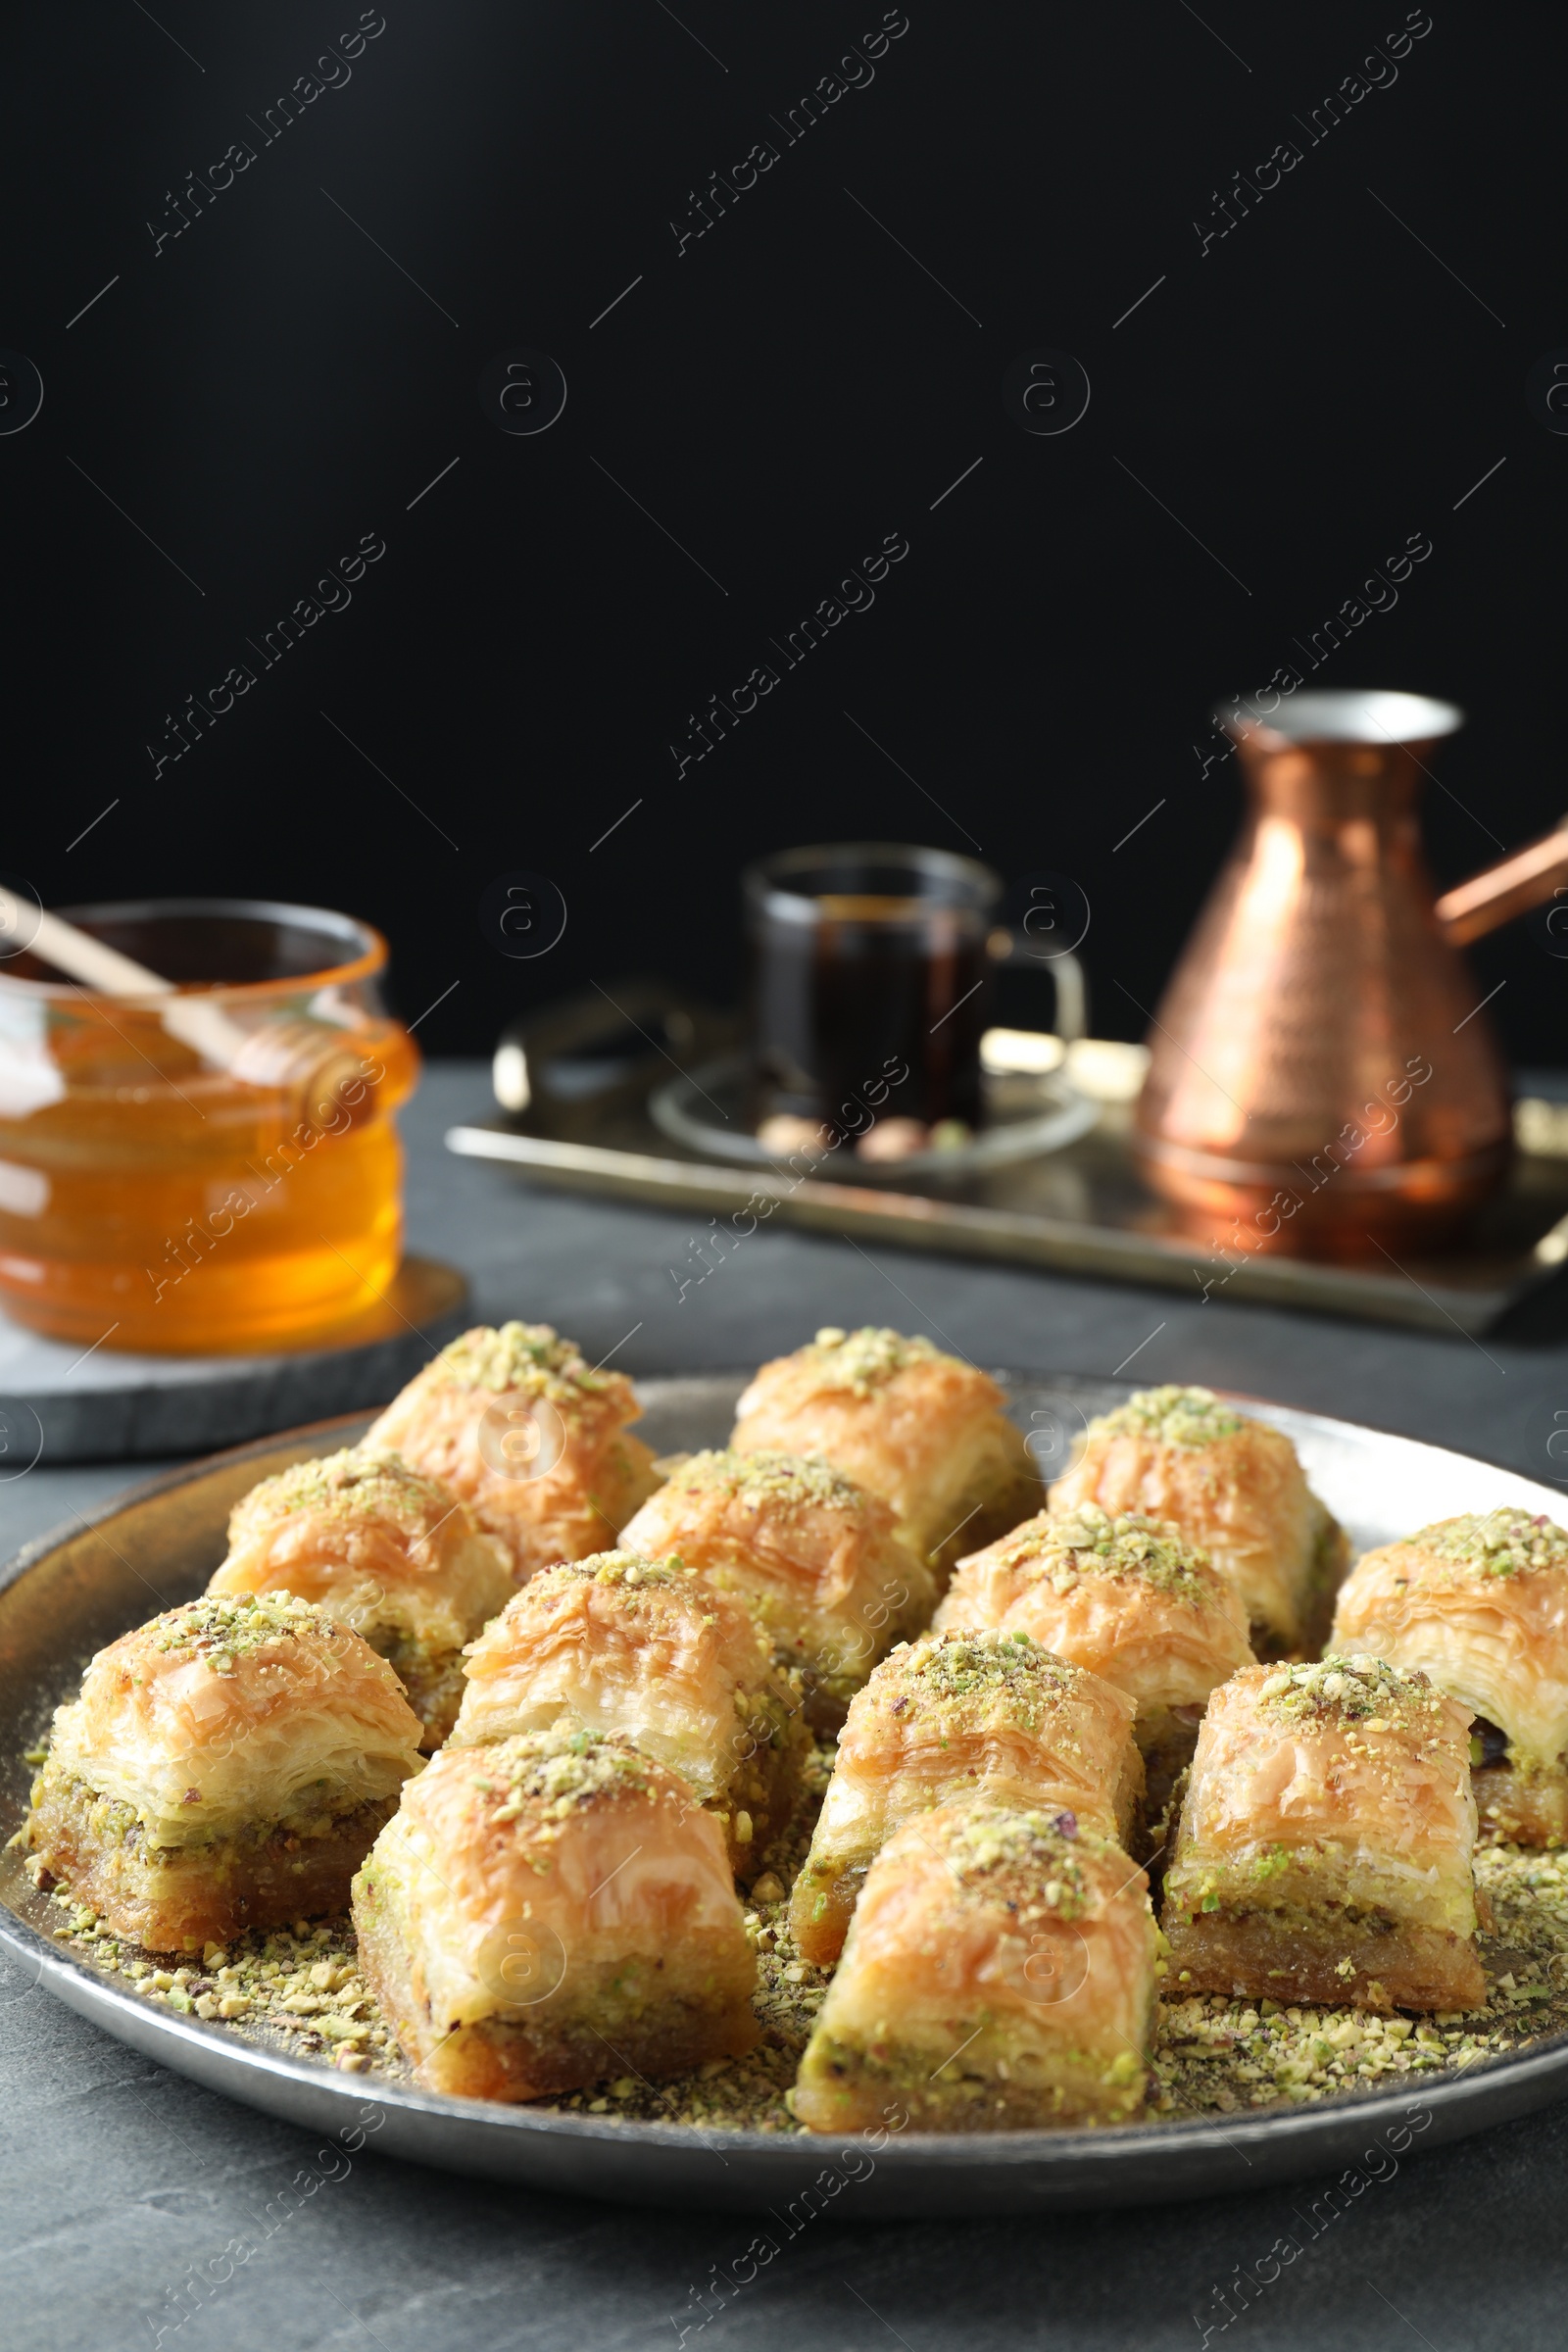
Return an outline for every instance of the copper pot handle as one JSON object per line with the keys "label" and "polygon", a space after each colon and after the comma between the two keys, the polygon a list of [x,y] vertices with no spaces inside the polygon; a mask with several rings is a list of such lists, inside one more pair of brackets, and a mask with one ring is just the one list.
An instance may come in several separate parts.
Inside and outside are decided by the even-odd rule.
{"label": "copper pot handle", "polygon": [[1454,887],[1437,900],[1435,911],[1446,939],[1456,947],[1463,947],[1552,897],[1559,887],[1568,883],[1568,820],[1566,816],[1557,829],[1544,835]]}

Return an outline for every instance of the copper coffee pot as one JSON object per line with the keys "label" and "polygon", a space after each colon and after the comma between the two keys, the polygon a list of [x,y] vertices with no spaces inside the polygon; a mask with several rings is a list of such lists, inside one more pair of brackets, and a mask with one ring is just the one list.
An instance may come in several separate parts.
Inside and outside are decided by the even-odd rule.
{"label": "copper coffee pot", "polygon": [[1415,805],[1434,745],[1464,723],[1454,706],[1406,693],[1315,689],[1296,694],[1266,719],[1224,710],[1215,717],[1235,741],[1249,790],[1249,816],[1167,989],[1150,1035],[1152,1061],[1136,1115],[1135,1146],[1146,1181],[1177,1208],[1182,1229],[1222,1249],[1348,1256],[1443,1242],[1503,1178],[1511,1150],[1510,1084],[1473,974],[1457,949],[1544,900],[1568,878],[1568,828],[1545,836],[1436,900],[1422,852]]}

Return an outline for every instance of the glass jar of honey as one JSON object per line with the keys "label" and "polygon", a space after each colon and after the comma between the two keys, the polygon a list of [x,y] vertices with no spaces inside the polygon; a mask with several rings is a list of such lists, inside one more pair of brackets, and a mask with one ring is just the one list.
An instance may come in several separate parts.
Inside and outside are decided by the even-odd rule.
{"label": "glass jar of honey", "polygon": [[167,995],[106,996],[65,980],[25,949],[0,963],[0,1304],[16,1321],[58,1340],[117,1349],[197,1353],[267,1350],[320,1344],[372,1308],[397,1272],[402,1252],[403,1155],[392,1115],[416,1084],[419,1056],[408,1033],[386,1014],[377,990],[387,945],[374,929],[343,914],[266,902],[183,900],[62,908],[66,918],[174,986]]}

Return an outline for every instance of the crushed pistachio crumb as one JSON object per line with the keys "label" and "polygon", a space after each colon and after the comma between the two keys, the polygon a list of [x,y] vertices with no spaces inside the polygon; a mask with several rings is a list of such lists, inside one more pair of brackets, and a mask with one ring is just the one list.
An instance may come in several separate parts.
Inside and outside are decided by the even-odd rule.
{"label": "crushed pistachio crumb", "polygon": [[1133,1434],[1151,1436],[1167,1445],[1199,1448],[1243,1430],[1247,1419],[1205,1388],[1165,1385],[1136,1395],[1107,1415],[1096,1418],[1090,1425],[1090,1436]]}
{"label": "crushed pistachio crumb", "polygon": [[[1494,1843],[1476,1850],[1476,1877],[1494,1906],[1495,1928],[1478,1936],[1490,1987],[1485,2009],[1416,2017],[1188,1992],[1178,1971],[1158,1999],[1152,2055],[1149,2114],[1154,2123],[1299,2105],[1382,2087],[1407,2098],[1414,2080],[1457,2072],[1568,2029],[1568,1854]],[[191,2016],[245,2040],[376,2082],[410,2081],[410,2070],[361,1977],[353,1928],[346,1918],[235,1936],[183,1966],[118,1937],[63,1886],[28,1899],[64,1945],[142,2000]],[[789,2102],[795,2073],[832,1976],[800,1958],[790,1933],[789,1900],[832,1765],[830,1746],[810,1751],[803,1808],[741,1901],[760,1975],[754,2002],[762,2036],[752,2053],[656,2082],[618,2076],[537,2110],[594,2116],[615,2125],[676,2122],[713,2132],[799,2132]],[[1075,1840],[1046,1815],[1031,1871],[1056,1916],[1075,1884]],[[976,1871],[1006,1868],[1007,1856],[994,1835],[977,1838]]]}
{"label": "crushed pistachio crumb", "polygon": [[1394,1549],[1422,1554],[1433,1560],[1492,1578],[1503,1579],[1531,1572],[1568,1568],[1568,1533],[1542,1514],[1535,1516],[1519,1508],[1503,1507],[1485,1515],[1467,1514],[1430,1525]]}
{"label": "crushed pistachio crumb", "polygon": [[698,1582],[698,1572],[673,1555],[662,1561],[629,1550],[618,1549],[591,1554],[574,1561],[556,1564],[530,1580],[527,1590],[532,1594],[571,1585],[591,1582],[606,1586],[687,1591]]}
{"label": "crushed pistachio crumb", "polygon": [[1026,1634],[986,1630],[926,1635],[913,1643],[899,1643],[874,1671],[861,1705],[871,1704],[903,1725],[915,1724],[931,1714],[987,1715],[1000,1706],[1008,1722],[1032,1733],[1084,1688],[1086,1670],[1055,1657]]}
{"label": "crushed pistachio crumb", "polygon": [[1103,1839],[1082,1838],[1072,1812],[1047,1812],[977,1803],[950,1823],[943,1837],[941,1856],[962,1891],[977,1893],[989,1906],[1001,1896],[1023,1913],[1031,1901],[1045,1900],[1055,1915],[1066,1922],[1081,1917],[1095,1905],[1100,1891],[1092,1868],[1086,1868],[1086,1852],[1115,1854],[1124,1876],[1125,1859]]}
{"label": "crushed pistachio crumb", "polygon": [[837,1327],[822,1327],[809,1346],[800,1351],[821,1378],[822,1385],[844,1387],[862,1396],[914,1364],[953,1363],[957,1360],[944,1353],[923,1336],[907,1337],[889,1328],[865,1326],[849,1333]]}
{"label": "crushed pistachio crumb", "polygon": [[440,1484],[413,1469],[396,1453],[348,1447],[322,1458],[304,1461],[259,1484],[236,1506],[228,1525],[231,1547],[250,1540],[296,1513],[307,1510],[333,1518],[388,1520],[399,1526],[417,1526],[451,1511],[453,1495]]}
{"label": "crushed pistachio crumb", "polygon": [[430,1369],[459,1387],[545,1396],[556,1403],[574,1400],[579,1395],[610,1392],[625,1386],[623,1375],[591,1369],[574,1342],[560,1337],[551,1325],[529,1325],[514,1319],[498,1328],[480,1326],[469,1330],[444,1348]]}
{"label": "crushed pistachio crumb", "polygon": [[1135,1513],[1109,1514],[1092,1501],[1058,1514],[1041,1513],[1015,1530],[991,1553],[1005,1569],[1038,1571],[1039,1579],[1063,1592],[1080,1577],[1095,1576],[1135,1580],[1197,1607],[1213,1605],[1216,1580],[1204,1552],[1186,1542],[1177,1525]]}
{"label": "crushed pistachio crumb", "polygon": [[157,1646],[162,1651],[196,1649],[219,1672],[230,1671],[235,1657],[310,1632],[331,1639],[341,1638],[344,1630],[318,1607],[284,1592],[275,1592],[206,1595],[155,1618]]}
{"label": "crushed pistachio crumb", "polygon": [[728,1450],[707,1450],[692,1455],[675,1470],[668,1484],[675,1492],[696,1494],[730,1494],[741,1500],[862,1512],[866,1498],[863,1490],[825,1460],[771,1451],[741,1453]]}
{"label": "crushed pistachio crumb", "polygon": [[1425,1674],[1417,1670],[1400,1670],[1368,1653],[1331,1654],[1320,1661],[1283,1664],[1272,1669],[1256,1691],[1263,1709],[1289,1722],[1328,1716],[1374,1730],[1435,1730],[1445,1702]]}
{"label": "crushed pistachio crumb", "polygon": [[587,1729],[568,1716],[544,1729],[510,1737],[465,1753],[483,1765],[471,1785],[485,1795],[498,1795],[509,1810],[532,1803],[553,1808],[560,1819],[583,1805],[609,1795],[656,1795],[662,1777],[627,1740]]}

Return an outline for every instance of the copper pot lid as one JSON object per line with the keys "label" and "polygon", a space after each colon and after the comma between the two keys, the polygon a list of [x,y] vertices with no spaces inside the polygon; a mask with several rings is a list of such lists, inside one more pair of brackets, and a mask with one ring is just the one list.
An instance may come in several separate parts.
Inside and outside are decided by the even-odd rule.
{"label": "copper pot lid", "polygon": [[1451,703],[1402,691],[1368,688],[1315,688],[1280,697],[1277,710],[1266,714],[1244,705],[1215,706],[1213,720],[1236,740],[1252,740],[1267,750],[1309,743],[1352,743],[1376,746],[1406,745],[1438,740],[1458,730],[1465,722],[1465,713]]}

